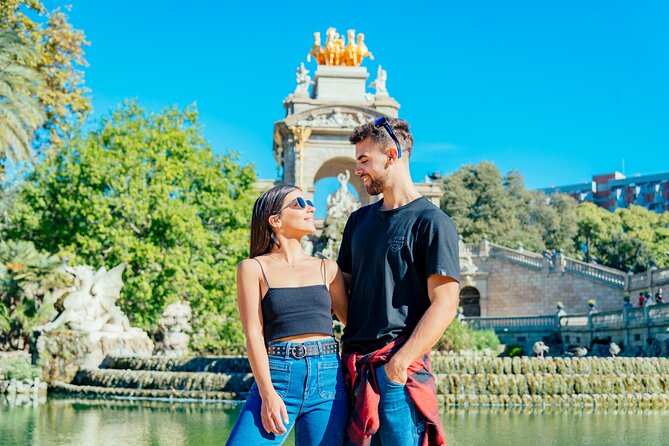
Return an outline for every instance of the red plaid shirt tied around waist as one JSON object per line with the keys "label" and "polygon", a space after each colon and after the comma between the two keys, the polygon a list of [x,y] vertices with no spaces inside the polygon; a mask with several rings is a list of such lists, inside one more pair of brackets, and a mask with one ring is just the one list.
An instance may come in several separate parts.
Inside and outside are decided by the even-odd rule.
{"label": "red plaid shirt tied around waist", "polygon": [[[364,355],[353,353],[347,353],[343,354],[344,374],[347,387],[352,397],[353,404],[347,428],[347,433],[351,441],[360,446],[370,446],[372,436],[378,431],[380,423],[378,408],[380,399],[378,385],[374,369],[388,362],[395,352],[399,349],[407,337],[403,337],[397,339],[378,350]],[[445,434],[438,415],[438,404],[435,378],[431,371],[429,354],[425,354],[409,366],[406,387],[409,395],[426,423],[425,435],[423,441],[423,446],[435,445],[440,446],[446,446]]]}

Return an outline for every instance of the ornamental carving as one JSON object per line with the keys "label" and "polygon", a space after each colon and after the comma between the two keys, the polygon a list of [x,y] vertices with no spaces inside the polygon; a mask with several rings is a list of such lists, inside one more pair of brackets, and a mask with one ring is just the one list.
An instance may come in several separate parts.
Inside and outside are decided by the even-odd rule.
{"label": "ornamental carving", "polygon": [[372,117],[360,112],[342,112],[339,108],[335,108],[329,113],[312,116],[308,116],[307,118],[297,121],[297,126],[304,127],[326,127],[330,128],[355,127],[364,124],[374,119]]}

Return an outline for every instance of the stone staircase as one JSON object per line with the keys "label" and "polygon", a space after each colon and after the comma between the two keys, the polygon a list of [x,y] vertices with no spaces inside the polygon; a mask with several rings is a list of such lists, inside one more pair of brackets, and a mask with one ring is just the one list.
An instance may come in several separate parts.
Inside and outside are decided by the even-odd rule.
{"label": "stone staircase", "polygon": [[[525,357],[519,358],[464,357],[437,353],[433,355],[433,370],[437,377],[439,400],[442,405],[450,407],[495,406],[584,407],[660,409],[669,409],[669,358],[547,358],[543,360]],[[101,369],[80,371],[71,384],[55,383],[50,388],[51,393],[100,398],[130,398],[187,401],[217,402],[244,399],[253,381],[246,358],[194,358],[176,359],[154,358],[133,359],[129,358],[107,358]]]}
{"label": "stone staircase", "polygon": [[587,263],[558,253],[555,257],[551,258],[519,248],[514,249],[485,241],[478,244],[464,244],[473,257],[495,257],[536,271],[557,272],[564,272],[584,277],[617,288],[623,289],[630,292],[669,285],[669,268],[653,269],[637,274],[631,274],[615,269],[592,263]]}
{"label": "stone staircase", "polygon": [[141,398],[215,402],[245,399],[253,380],[247,358],[231,357],[167,358],[161,357],[139,358],[117,357],[107,357],[99,369],[81,369],[70,383],[54,382],[50,387],[51,393],[90,397],[111,398]]}

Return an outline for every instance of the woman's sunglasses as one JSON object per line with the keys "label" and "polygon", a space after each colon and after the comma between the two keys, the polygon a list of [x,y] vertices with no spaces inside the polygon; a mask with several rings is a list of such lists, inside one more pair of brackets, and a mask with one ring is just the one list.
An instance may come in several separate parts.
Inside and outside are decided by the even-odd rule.
{"label": "woman's sunglasses", "polygon": [[305,199],[301,197],[297,197],[297,198],[291,201],[277,212],[275,215],[278,215],[282,213],[282,211],[289,207],[294,206],[296,203],[297,205],[298,206],[294,208],[304,209],[307,205],[311,207],[315,207],[313,202],[310,200],[305,200]]}

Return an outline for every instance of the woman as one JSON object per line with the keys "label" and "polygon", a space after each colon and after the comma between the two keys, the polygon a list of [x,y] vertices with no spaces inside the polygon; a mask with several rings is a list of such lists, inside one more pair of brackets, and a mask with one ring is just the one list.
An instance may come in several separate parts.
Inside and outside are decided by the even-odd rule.
{"label": "woman", "polygon": [[295,424],[296,445],[340,445],[343,441],[348,405],[337,345],[333,337],[331,310],[345,324],[348,300],[342,275],[335,262],[304,255],[300,241],[302,237],[315,232],[313,202],[304,199],[301,189],[291,186],[277,186],[261,195],[255,202],[252,218],[250,257],[239,264],[237,279],[239,312],[246,336],[248,356],[255,380],[228,441],[228,445],[282,444]]}

